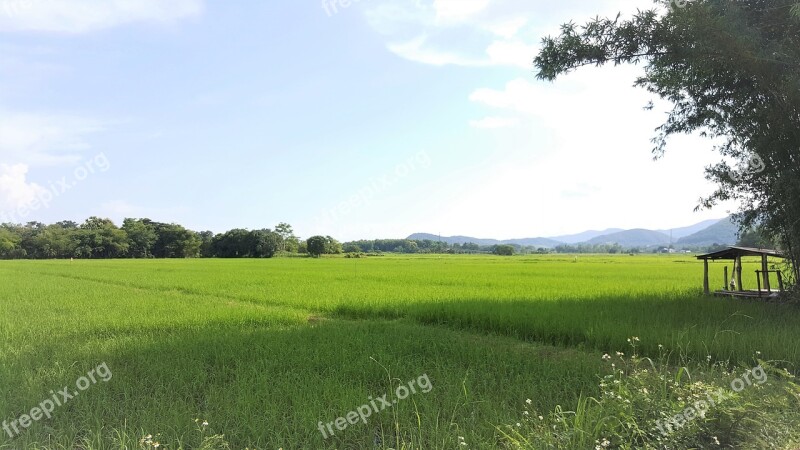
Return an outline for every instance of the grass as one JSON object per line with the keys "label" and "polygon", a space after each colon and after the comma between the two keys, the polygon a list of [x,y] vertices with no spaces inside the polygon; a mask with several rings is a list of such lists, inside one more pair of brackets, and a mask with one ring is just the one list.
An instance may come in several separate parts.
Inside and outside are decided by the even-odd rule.
{"label": "grass", "polygon": [[[710,359],[730,368],[753,367],[759,357],[794,372],[800,363],[800,312],[793,306],[701,297],[702,265],[687,256],[543,256],[504,258],[459,256],[245,260],[71,261],[0,261],[0,386],[0,418],[10,422],[105,361],[114,378],[95,385],[14,439],[0,436],[0,448],[140,448],[140,439],[147,435],[174,448],[224,448],[223,439],[232,448],[494,448],[514,445],[501,426],[517,422],[525,398],[536,411],[555,411],[603,394],[598,380],[614,371],[600,357],[627,347],[630,336],[641,338],[637,351],[643,357],[664,357],[659,345],[670,350],[666,366],[703,365]],[[425,373],[434,389],[413,395],[326,440],[317,428],[376,398]],[[712,286],[722,286],[722,264],[712,264]],[[758,265],[751,261],[745,268],[745,282]]]}

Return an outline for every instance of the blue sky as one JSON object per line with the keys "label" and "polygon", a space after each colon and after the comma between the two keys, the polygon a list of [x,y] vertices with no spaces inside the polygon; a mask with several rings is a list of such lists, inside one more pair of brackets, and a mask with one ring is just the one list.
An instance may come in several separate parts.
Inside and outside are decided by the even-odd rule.
{"label": "blue sky", "polygon": [[340,239],[396,237],[422,232],[502,238],[557,235],[593,228],[676,227],[726,215],[731,206],[693,213],[698,198],[713,189],[703,178],[703,166],[718,160],[708,141],[692,137],[674,139],[665,159],[652,161],[650,141],[668,106],[660,103],[652,113],[642,109],[652,96],[631,86],[638,71],[635,67],[585,69],[551,83],[536,81],[531,63],[542,36],[557,32],[559,23],[651,6],[649,0],[568,1],[467,0],[253,1],[171,0],[0,0],[0,212],[13,221],[82,220],[89,216],[142,217],[220,232],[234,227],[265,228],[284,220],[294,225],[297,235],[329,234]]}

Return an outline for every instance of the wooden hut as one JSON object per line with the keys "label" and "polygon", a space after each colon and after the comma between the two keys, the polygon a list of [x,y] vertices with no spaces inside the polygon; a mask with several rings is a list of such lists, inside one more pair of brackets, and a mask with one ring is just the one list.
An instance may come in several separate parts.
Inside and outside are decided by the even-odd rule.
{"label": "wooden hut", "polygon": [[[777,270],[769,270],[768,257],[786,258],[783,254],[776,250],[732,246],[716,252],[697,256],[697,259],[704,260],[704,291],[706,295],[711,293],[709,282],[709,261],[724,260],[733,260],[733,271],[731,275],[732,282],[729,286],[729,277],[728,266],[724,267],[725,287],[721,290],[715,290],[714,295],[742,297],[762,297],[765,293],[769,295],[773,293],[770,277],[770,273],[776,274],[778,284],[778,291],[783,291],[784,287],[782,273]],[[755,271],[758,290],[744,290],[742,283],[742,257],[761,257],[761,269]]]}

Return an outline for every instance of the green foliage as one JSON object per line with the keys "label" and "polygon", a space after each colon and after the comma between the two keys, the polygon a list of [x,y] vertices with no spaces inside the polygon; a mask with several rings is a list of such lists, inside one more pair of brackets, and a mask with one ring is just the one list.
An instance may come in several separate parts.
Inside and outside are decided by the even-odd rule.
{"label": "green foliage", "polygon": [[[210,257],[233,258],[241,257],[270,258],[280,252],[298,253],[300,245],[298,238],[292,234],[291,225],[280,223],[280,233],[268,229],[254,230],[235,229],[219,235],[206,231],[198,233],[187,229],[180,225],[155,222],[149,219],[124,219],[122,227],[118,229],[110,219],[91,217],[81,226],[65,220],[49,226],[34,221],[24,225],[0,224],[0,259],[55,259],[78,258],[106,259],[111,258],[179,258]],[[328,237],[328,247],[331,253],[341,252],[338,242]]]}
{"label": "green foliage", "polygon": [[493,252],[495,255],[506,256],[511,256],[514,254],[515,250],[513,246],[509,245],[496,245]]}
{"label": "green foliage", "polygon": [[327,238],[323,236],[313,236],[308,238],[306,242],[306,246],[308,254],[313,257],[319,257],[327,252]]}
{"label": "green foliage", "polygon": [[535,61],[539,78],[549,80],[585,65],[644,63],[644,73],[635,83],[675,105],[655,138],[655,156],[663,155],[669,136],[696,132],[725,141],[716,148],[724,160],[706,169],[707,177],[717,183],[718,189],[700,203],[703,208],[731,199],[740,201],[741,209],[737,216],[745,228],[760,224],[772,235],[778,236],[791,258],[796,278],[800,278],[800,146],[800,21],[788,11],[797,12],[796,0],[765,0],[742,2],[723,0],[689,0],[678,7],[674,1],[658,1],[667,11],[655,9],[637,12],[630,20],[596,18],[579,27],[573,23],[563,25],[560,37],[545,37],[541,51]]}
{"label": "green foliage", "polygon": [[604,355],[610,366],[608,372],[599,383],[600,395],[596,397],[582,396],[571,411],[558,406],[552,412],[540,414],[529,407],[524,410],[520,422],[499,428],[511,447],[518,449],[559,449],[570,450],[579,448],[618,449],[751,448],[784,448],[783,444],[800,441],[800,430],[795,425],[800,422],[800,387],[794,382],[795,376],[760,360],[756,368],[740,367],[733,368],[722,362],[693,365],[696,370],[688,370],[685,360],[682,367],[676,368],[671,353],[662,350],[658,358],[643,358],[636,354],[637,337],[631,339],[632,355],[628,358],[621,352],[616,352],[616,356]]}

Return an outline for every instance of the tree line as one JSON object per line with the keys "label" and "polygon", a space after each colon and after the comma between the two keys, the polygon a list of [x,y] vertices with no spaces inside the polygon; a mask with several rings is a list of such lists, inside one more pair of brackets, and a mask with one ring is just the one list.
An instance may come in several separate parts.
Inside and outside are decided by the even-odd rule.
{"label": "tree line", "polygon": [[[341,243],[330,236],[315,236],[302,240],[295,235],[292,226],[281,222],[273,228],[250,230],[237,228],[217,234],[210,231],[196,232],[174,223],[163,223],[145,219],[126,218],[119,228],[110,219],[91,217],[81,224],[71,221],[63,221],[48,225],[38,222],[30,222],[24,225],[0,224],[0,259],[56,259],[79,258],[91,259],[132,258],[270,258],[280,254],[318,256],[329,254],[372,254],[389,253],[412,254],[492,254],[506,256],[517,254],[576,253],[641,253],[662,251],[663,247],[624,247],[618,244],[564,244],[549,248],[509,244],[481,245],[474,243],[452,243],[430,240],[390,239],[363,240]],[[756,230],[743,233],[739,245],[750,246],[766,246],[767,238]],[[708,247],[682,247],[678,250],[713,251],[721,247],[716,244]]]}
{"label": "tree line", "polygon": [[290,224],[280,223],[272,229],[267,228],[255,230],[234,229],[218,234],[208,231],[198,232],[190,230],[178,224],[157,222],[149,219],[125,218],[120,228],[107,218],[91,217],[81,224],[71,221],[63,221],[48,225],[38,222],[30,222],[26,224],[0,224],[0,259],[57,259],[76,258],[97,259],[120,258],[188,258],[207,257],[230,258],[270,258],[280,253],[319,256],[323,254],[342,253],[342,245],[330,236],[314,236],[303,242],[295,235]]}

